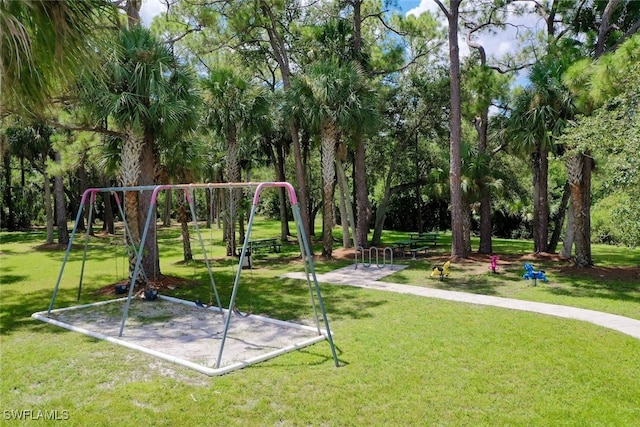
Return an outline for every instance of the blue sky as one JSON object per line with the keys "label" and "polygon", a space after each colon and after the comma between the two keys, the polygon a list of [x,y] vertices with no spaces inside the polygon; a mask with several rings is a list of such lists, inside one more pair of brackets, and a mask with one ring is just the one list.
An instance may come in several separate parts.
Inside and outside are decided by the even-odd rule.
{"label": "blue sky", "polygon": [[[141,17],[145,25],[149,25],[153,17],[157,15],[163,11],[165,7],[159,0],[143,0],[141,11]],[[420,4],[422,0],[397,0],[398,9],[405,13],[413,9],[417,8]],[[432,0],[426,0],[432,3]]]}
{"label": "blue sky", "polygon": [[[518,50],[518,43],[516,40],[515,30],[511,29],[497,34],[490,35],[488,34],[478,36],[477,40],[484,45],[488,55],[494,55],[500,57],[507,53],[512,53]],[[434,0],[396,0],[397,8],[402,12],[406,14],[410,13],[417,15],[425,11],[430,11],[441,17],[442,25],[446,27],[447,24],[444,16],[440,11]],[[141,11],[141,18],[144,25],[149,26],[153,18],[164,11],[166,6],[159,0],[143,0]],[[534,18],[533,15],[518,17],[513,17],[511,22],[532,27],[539,25],[538,19]],[[459,42],[461,55],[465,56],[469,53],[464,34],[461,34]]]}
{"label": "blue sky", "polygon": [[397,2],[400,10],[406,13],[406,12],[419,6],[421,2],[421,0],[398,0]]}

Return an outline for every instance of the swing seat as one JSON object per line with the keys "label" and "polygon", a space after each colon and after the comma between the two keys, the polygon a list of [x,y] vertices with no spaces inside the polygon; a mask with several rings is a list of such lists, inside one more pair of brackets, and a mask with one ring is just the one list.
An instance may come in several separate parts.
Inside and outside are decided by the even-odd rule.
{"label": "swing seat", "polygon": [[145,289],[144,293],[144,297],[146,301],[152,301],[158,298],[158,291],[154,289]]}
{"label": "swing seat", "polygon": [[438,278],[442,281],[444,278],[449,276],[450,272],[449,270],[451,262],[450,261],[446,261],[443,265],[433,267],[430,277],[433,278]]}
{"label": "swing seat", "polygon": [[241,317],[245,318],[250,316],[252,314],[252,310],[249,311],[245,313],[242,313],[235,305],[232,310],[233,313],[238,316]]}
{"label": "swing seat", "polygon": [[128,289],[128,285],[126,284],[119,284],[115,286],[115,293],[121,295],[119,294],[123,294],[127,293]]}

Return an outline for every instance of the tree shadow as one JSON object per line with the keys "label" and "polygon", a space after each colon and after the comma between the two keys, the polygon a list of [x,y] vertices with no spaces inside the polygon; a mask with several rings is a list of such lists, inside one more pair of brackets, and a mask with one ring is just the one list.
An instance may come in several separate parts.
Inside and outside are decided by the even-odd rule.
{"label": "tree shadow", "polygon": [[[2,290],[2,304],[0,307],[0,334],[7,335],[20,331],[39,331],[45,324],[31,317],[33,313],[47,310],[53,294],[53,289],[26,293],[14,290]],[[80,304],[74,300],[77,295],[77,290],[71,289],[65,289],[59,291],[56,301],[56,309],[65,306],[77,305]],[[57,332],[61,332],[65,329],[57,328],[51,328]]]}
{"label": "tree shadow", "polygon": [[469,278],[461,279],[455,279],[451,277],[440,280],[436,278],[428,278],[430,286],[439,289],[464,292],[487,295],[499,295],[498,288],[505,286],[504,284],[486,276],[477,275]]}

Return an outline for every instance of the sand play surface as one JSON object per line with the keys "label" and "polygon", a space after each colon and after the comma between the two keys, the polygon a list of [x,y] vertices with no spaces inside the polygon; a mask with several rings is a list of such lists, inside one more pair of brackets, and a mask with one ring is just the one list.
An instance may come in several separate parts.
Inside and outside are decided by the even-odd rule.
{"label": "sand play surface", "polygon": [[240,316],[232,313],[229,322],[229,328],[225,339],[220,365],[216,366],[224,336],[225,324],[228,312],[223,316],[217,307],[203,308],[192,302],[164,297],[151,301],[132,299],[122,336],[119,335],[126,299],[124,298],[103,303],[45,312],[35,313],[34,317],[53,324],[142,351],[164,359],[191,367],[209,375],[218,375],[326,339],[316,328],[290,322],[285,322],[256,315]]}

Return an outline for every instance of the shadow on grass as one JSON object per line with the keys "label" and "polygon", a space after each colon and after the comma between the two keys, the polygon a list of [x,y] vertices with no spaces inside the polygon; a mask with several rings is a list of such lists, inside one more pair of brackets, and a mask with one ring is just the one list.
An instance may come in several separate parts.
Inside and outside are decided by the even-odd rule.
{"label": "shadow on grass", "polygon": [[465,292],[486,295],[499,295],[498,288],[499,288],[505,285],[501,281],[497,281],[493,278],[486,276],[478,275],[471,278],[459,279],[446,278],[441,281],[434,278],[429,278],[429,285],[437,289]]}
{"label": "shadow on grass", "polygon": [[[15,268],[4,266],[0,267],[0,285],[9,285],[17,283],[25,280],[29,276],[20,274],[12,274]],[[4,297],[4,291],[3,294]]]}
{"label": "shadow on grass", "polygon": [[[15,332],[25,330],[33,332],[39,330],[45,324],[37,320],[30,318],[33,313],[47,310],[51,300],[53,289],[49,290],[42,290],[35,292],[25,293],[13,290],[2,290],[2,303],[0,307],[0,334],[5,335],[10,335]],[[64,305],[74,305],[78,302],[70,303],[71,294],[77,295],[77,290],[61,290],[58,295],[56,308],[60,308]],[[65,330],[61,328],[51,328],[61,332]],[[65,301],[60,304],[61,299]]]}
{"label": "shadow on grass", "polygon": [[581,298],[591,298],[608,299],[616,301],[620,301],[640,303],[640,282],[637,281],[633,282],[625,280],[599,280],[593,277],[588,279],[572,276],[564,276],[561,282],[555,283],[552,282],[543,288],[548,292],[554,295],[558,295]]}
{"label": "shadow on grass", "polygon": [[21,232],[18,231],[14,232],[4,232],[0,233],[0,243],[4,244],[17,243],[24,243],[37,242],[41,243],[44,239],[45,234],[41,231],[31,231]]}

